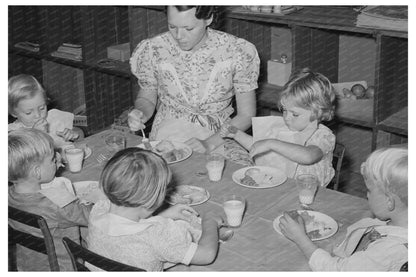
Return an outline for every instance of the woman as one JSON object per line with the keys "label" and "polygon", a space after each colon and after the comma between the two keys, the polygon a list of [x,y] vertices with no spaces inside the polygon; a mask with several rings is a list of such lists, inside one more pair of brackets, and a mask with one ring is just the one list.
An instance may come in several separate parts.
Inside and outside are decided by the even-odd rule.
{"label": "woman", "polygon": [[[169,31],[139,43],[132,55],[130,62],[132,72],[137,78],[141,89],[135,103],[135,108],[129,113],[129,125],[131,129],[136,131],[142,129],[157,107],[157,113],[154,120],[150,136],[150,140],[160,140],[165,139],[185,142],[197,152],[203,152],[210,151],[224,142],[218,134],[222,124],[231,124],[242,130],[248,129],[251,125],[251,117],[255,116],[256,108],[255,92],[259,70],[259,59],[255,46],[245,40],[223,32],[214,30],[209,27],[215,20],[216,10],[213,6],[167,6],[167,15]],[[237,114],[231,120],[230,116],[234,111],[231,104],[234,94],[236,98]]]}

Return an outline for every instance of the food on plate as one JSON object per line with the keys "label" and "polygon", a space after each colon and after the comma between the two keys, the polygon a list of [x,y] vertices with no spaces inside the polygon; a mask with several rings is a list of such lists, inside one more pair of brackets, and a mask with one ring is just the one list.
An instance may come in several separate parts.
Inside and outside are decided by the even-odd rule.
{"label": "food on plate", "polygon": [[193,186],[181,185],[182,186],[173,187],[168,190],[167,195],[167,199],[169,203],[176,204],[191,204],[198,203],[202,202],[207,199],[208,194],[206,190],[203,188]]}
{"label": "food on plate", "polygon": [[244,185],[248,186],[257,187],[260,185],[256,183],[253,178],[247,175],[245,175],[244,178],[243,178],[239,181]]}
{"label": "food on plate", "polygon": [[320,238],[321,237],[326,233],[332,229],[331,227],[327,227],[323,221],[319,221],[315,219],[315,216],[311,215],[306,211],[300,211],[299,214],[303,219],[304,220],[307,233],[306,233],[309,238],[312,239]]}
{"label": "food on plate", "polygon": [[298,210],[289,210],[291,211],[286,211],[292,219],[297,220],[297,219],[299,216],[298,212],[296,211]]}
{"label": "food on plate", "polygon": [[261,186],[271,186],[274,184],[273,181],[273,176],[267,174],[261,171],[260,169],[256,168],[251,168],[247,169],[244,175],[246,175],[239,181],[244,185],[256,187]]}
{"label": "food on plate", "polygon": [[181,149],[175,149],[175,147],[172,143],[172,142],[165,140],[160,141],[155,147],[155,149],[166,161],[170,162],[174,162],[181,159],[186,155],[185,150]]}

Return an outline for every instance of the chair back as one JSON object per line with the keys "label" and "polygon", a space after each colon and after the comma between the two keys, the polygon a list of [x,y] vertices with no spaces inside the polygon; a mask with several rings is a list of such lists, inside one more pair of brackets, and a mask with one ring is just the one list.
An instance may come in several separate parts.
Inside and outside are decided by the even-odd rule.
{"label": "chair back", "polygon": [[400,271],[404,272],[408,272],[408,262],[406,262],[401,266]]}
{"label": "chair back", "polygon": [[102,256],[87,249],[78,244],[67,237],[63,237],[63,243],[69,254],[70,255],[73,266],[76,271],[91,271],[83,264],[86,262],[105,271],[146,271],[142,269],[124,264],[110,259]]}
{"label": "chair back", "polygon": [[335,170],[335,174],[330,184],[331,185],[332,185],[334,190],[339,190],[339,182],[341,169],[344,156],[345,152],[345,146],[339,143],[336,143],[333,153],[333,159],[332,163]]}
{"label": "chair back", "polygon": [[15,256],[16,252],[16,243],[30,249],[47,255],[51,271],[60,271],[54,245],[53,238],[48,227],[46,220],[41,216],[20,210],[9,206],[8,209],[8,218],[15,221],[38,229],[42,232],[43,238],[21,231],[15,229],[9,225],[8,230],[9,254],[9,271],[17,271],[16,258]]}

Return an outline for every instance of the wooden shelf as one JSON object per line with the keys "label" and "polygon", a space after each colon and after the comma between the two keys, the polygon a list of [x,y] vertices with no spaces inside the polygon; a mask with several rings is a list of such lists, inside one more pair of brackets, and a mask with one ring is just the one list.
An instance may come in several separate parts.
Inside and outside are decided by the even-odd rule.
{"label": "wooden shelf", "polygon": [[378,126],[379,129],[382,130],[389,132],[407,136],[408,134],[408,107],[405,107],[379,123]]}
{"label": "wooden shelf", "polygon": [[390,36],[407,38],[407,32],[381,29],[358,27],[355,24],[357,16],[359,12],[354,11],[352,7],[346,6],[341,7],[333,6],[303,6],[303,8],[286,15],[282,15],[271,13],[255,12],[239,7],[230,9],[228,15],[230,18],[246,20],[258,21],[268,23],[291,25],[295,25],[333,30],[367,34],[371,35],[377,33]]}

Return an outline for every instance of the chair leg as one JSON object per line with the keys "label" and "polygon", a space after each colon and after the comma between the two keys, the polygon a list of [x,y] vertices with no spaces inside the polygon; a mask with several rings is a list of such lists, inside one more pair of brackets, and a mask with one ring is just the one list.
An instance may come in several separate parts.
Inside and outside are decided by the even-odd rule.
{"label": "chair leg", "polygon": [[17,271],[17,265],[16,248],[16,244],[9,244],[8,253],[8,271]]}

